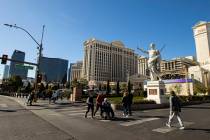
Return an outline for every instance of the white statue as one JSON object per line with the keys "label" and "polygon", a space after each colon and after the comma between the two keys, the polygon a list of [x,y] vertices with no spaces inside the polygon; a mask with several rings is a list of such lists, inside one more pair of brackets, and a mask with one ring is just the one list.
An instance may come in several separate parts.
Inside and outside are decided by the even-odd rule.
{"label": "white statue", "polygon": [[160,52],[159,50],[155,49],[155,45],[156,44],[152,43],[150,45],[150,50],[146,51],[140,48],[138,48],[140,51],[149,55],[148,63],[148,67],[150,71],[150,77],[151,81],[161,80],[160,75],[160,73],[158,69],[157,70],[158,66],[160,66],[161,59]]}

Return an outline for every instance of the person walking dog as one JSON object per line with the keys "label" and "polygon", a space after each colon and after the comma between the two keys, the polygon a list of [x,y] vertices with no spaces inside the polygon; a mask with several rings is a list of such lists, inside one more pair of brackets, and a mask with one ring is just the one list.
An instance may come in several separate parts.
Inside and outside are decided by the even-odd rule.
{"label": "person walking dog", "polygon": [[166,123],[166,127],[167,125],[170,129],[172,121],[172,120],[174,117],[175,116],[176,116],[180,125],[180,128],[178,128],[182,130],[184,129],[184,125],[182,121],[180,116],[181,108],[180,100],[179,99],[176,95],[174,91],[171,91],[170,94],[169,103],[170,101],[170,113],[168,122]]}

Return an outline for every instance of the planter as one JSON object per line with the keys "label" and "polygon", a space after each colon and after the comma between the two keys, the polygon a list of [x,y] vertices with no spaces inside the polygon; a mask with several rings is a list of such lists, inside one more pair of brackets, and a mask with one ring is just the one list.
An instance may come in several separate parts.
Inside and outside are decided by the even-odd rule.
{"label": "planter", "polygon": [[[169,104],[132,104],[131,108],[133,111],[138,110],[142,110],[153,109],[164,108],[169,107]],[[123,110],[123,106],[120,104],[111,104],[111,105],[114,111],[115,110]]]}
{"label": "planter", "polygon": [[[169,108],[169,103],[164,103],[166,104],[132,104],[131,108],[133,111],[140,110],[156,109],[167,108]],[[186,102],[182,103],[182,106],[193,105],[205,103],[210,103],[210,101],[208,100],[206,101],[194,101]],[[114,111],[115,110],[123,110],[123,106],[120,104],[111,104],[111,105]]]}

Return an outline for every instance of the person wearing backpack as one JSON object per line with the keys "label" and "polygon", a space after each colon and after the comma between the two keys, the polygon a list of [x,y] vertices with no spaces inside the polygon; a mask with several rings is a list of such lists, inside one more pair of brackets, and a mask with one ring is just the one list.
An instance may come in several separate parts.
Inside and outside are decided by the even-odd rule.
{"label": "person wearing backpack", "polygon": [[91,115],[93,119],[94,117],[94,107],[93,96],[90,92],[89,95],[89,96],[86,101],[87,105],[87,110],[85,114],[85,118],[87,118],[87,115],[91,108]]}
{"label": "person wearing backpack", "polygon": [[166,123],[166,127],[167,125],[170,129],[172,120],[174,117],[175,116],[176,116],[180,125],[180,129],[182,130],[184,129],[184,125],[182,121],[180,116],[181,108],[181,104],[179,99],[176,95],[174,91],[171,91],[170,94],[169,103],[170,101],[170,113],[168,122]]}

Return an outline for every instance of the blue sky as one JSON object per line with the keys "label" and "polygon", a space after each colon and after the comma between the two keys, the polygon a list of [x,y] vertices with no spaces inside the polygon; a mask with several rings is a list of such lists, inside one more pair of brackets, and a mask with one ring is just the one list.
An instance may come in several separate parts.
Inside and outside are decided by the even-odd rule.
{"label": "blue sky", "polygon": [[[36,44],[31,40],[27,34],[20,30],[10,28],[3,26],[4,23],[15,24],[26,29],[40,42],[42,25],[46,25],[43,45],[44,49],[43,54],[48,57],[52,57],[68,59],[70,63],[83,59],[83,42],[88,39],[94,37],[100,40],[108,41],[121,40],[126,46],[135,50],[138,45],[144,49],[148,48],[149,43],[154,42],[160,49],[165,43],[166,47],[162,53],[162,57],[165,59],[169,59],[180,56],[195,55],[195,47],[192,30],[192,26],[197,22],[201,20],[210,21],[210,0],[0,0],[0,55],[7,54],[11,57],[13,51],[16,49],[26,52],[26,61],[30,61],[35,62],[37,54],[36,48]],[[0,67],[0,72],[2,75],[3,64]],[[30,71],[30,77],[35,73],[31,72]],[[141,54],[138,50],[135,52]]]}

